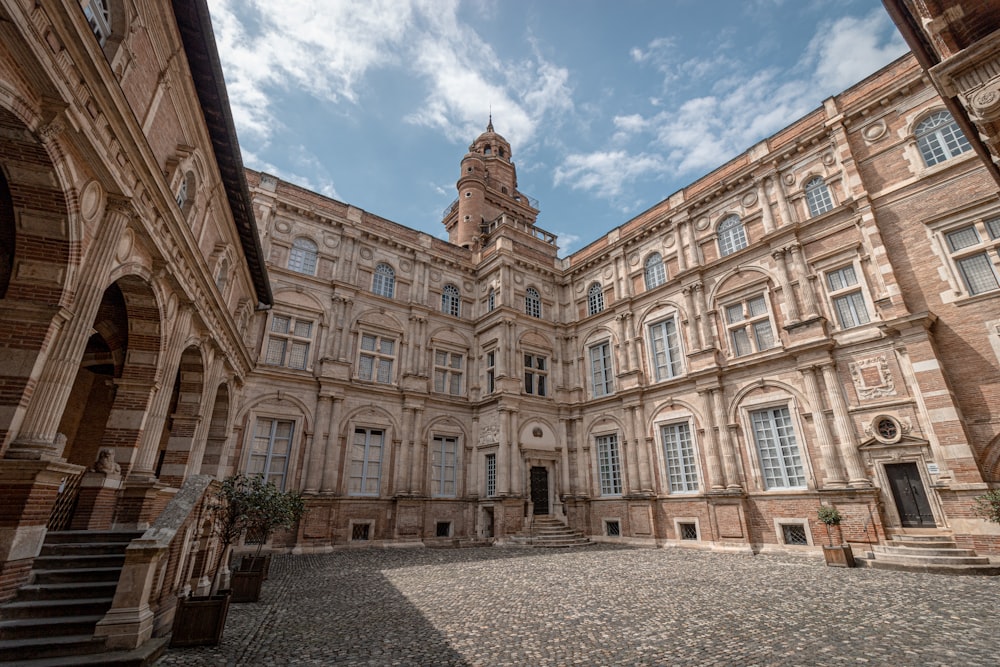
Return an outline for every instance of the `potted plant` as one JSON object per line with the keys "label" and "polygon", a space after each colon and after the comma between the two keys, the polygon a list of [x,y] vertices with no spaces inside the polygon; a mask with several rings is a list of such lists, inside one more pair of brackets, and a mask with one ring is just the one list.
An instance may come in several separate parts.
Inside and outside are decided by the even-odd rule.
{"label": "potted plant", "polygon": [[242,475],[235,475],[224,479],[215,497],[215,502],[210,508],[212,515],[211,534],[218,538],[219,544],[210,592],[208,596],[187,596],[179,599],[176,607],[172,631],[171,646],[217,645],[221,641],[231,597],[230,590],[219,591],[224,574],[223,567],[233,546],[244,535],[250,515],[249,489],[254,480]]}
{"label": "potted plant", "polygon": [[975,510],[978,515],[992,522],[1000,524],[1000,489],[992,489],[986,493],[975,498],[976,504]]}
{"label": "potted plant", "polygon": [[817,512],[819,521],[824,524],[828,538],[828,545],[823,546],[824,555],[827,566],[834,567],[854,567],[855,564],[853,554],[849,545],[845,543],[834,545],[831,526],[837,527],[838,543],[840,534],[839,527],[842,520],[840,512],[834,506],[821,505]]}
{"label": "potted plant", "polygon": [[253,602],[258,601],[262,582],[267,578],[271,555],[261,556],[261,550],[274,531],[279,528],[290,528],[301,518],[305,511],[304,500],[296,491],[283,492],[270,482],[264,482],[262,478],[256,477],[250,480],[247,491],[247,509],[246,534],[252,537],[257,544],[255,555],[242,558],[239,569],[233,572],[232,579],[233,602]]}

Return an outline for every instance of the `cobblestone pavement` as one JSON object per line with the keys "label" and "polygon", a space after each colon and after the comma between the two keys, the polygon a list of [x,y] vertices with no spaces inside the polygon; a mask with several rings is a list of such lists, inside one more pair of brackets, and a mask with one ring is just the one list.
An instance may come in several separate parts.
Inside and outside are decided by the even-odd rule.
{"label": "cobblestone pavement", "polygon": [[328,554],[276,557],[259,603],[233,605],[220,647],[169,650],[156,665],[470,665],[552,666],[557,665],[737,665],[741,666],[858,665],[990,667],[1000,664],[1000,578],[962,577],[856,569],[827,569],[820,559],[722,554],[676,549],[629,549],[601,545],[562,551],[520,548],[348,550]]}

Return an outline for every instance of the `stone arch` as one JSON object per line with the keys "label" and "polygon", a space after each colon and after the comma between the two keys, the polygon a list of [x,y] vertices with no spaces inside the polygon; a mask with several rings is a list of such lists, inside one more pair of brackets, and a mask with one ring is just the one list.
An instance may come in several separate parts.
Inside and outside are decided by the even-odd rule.
{"label": "stone arch", "polygon": [[800,411],[811,411],[812,407],[805,396],[796,388],[786,383],[767,379],[759,379],[740,388],[733,397],[727,409],[727,416],[731,423],[739,423],[739,410],[745,398],[754,391],[766,388],[776,389],[787,393],[795,402]]}
{"label": "stone arch", "polygon": [[428,441],[436,429],[446,428],[451,431],[460,433],[464,444],[468,444],[469,440],[468,430],[462,422],[456,418],[450,415],[439,415],[427,421],[424,427],[422,437],[423,442]]}
{"label": "stone arch", "polygon": [[201,408],[204,391],[205,364],[202,351],[199,347],[192,345],[186,348],[181,355],[172,389],[168,411],[158,443],[155,473],[162,483],[179,488],[186,475],[191,454],[195,447],[195,439],[202,417]]}
{"label": "stone arch", "polygon": [[739,285],[734,287],[734,280],[738,280],[741,275],[751,273],[758,274],[760,277],[755,278],[744,276],[743,281],[747,283],[754,283],[766,281],[772,288],[775,283],[774,277],[765,269],[759,266],[745,265],[741,265],[721,275],[707,294],[709,308],[715,308],[720,294],[730,289],[739,289]]}
{"label": "stone arch", "polygon": [[654,428],[659,416],[665,412],[676,411],[686,411],[690,413],[694,420],[691,428],[698,429],[708,428],[708,422],[701,409],[692,403],[682,399],[671,398],[664,401],[657,402],[647,411],[646,422],[644,426],[645,431],[644,436],[656,435]]}
{"label": "stone arch", "polygon": [[0,363],[0,442],[6,447],[16,416],[29,401],[34,390],[36,358],[54,344],[51,330],[53,319],[71,292],[69,285],[79,262],[79,249],[75,247],[70,212],[71,197],[65,192],[58,167],[52,156],[53,146],[44,142],[12,111],[0,105],[0,319],[6,328],[18,331],[17,338],[5,342]]}
{"label": "stone arch", "polygon": [[226,464],[226,444],[230,430],[231,397],[228,383],[222,382],[216,389],[215,396],[213,400],[204,453],[201,462],[199,474],[207,474],[217,477],[222,477]]}

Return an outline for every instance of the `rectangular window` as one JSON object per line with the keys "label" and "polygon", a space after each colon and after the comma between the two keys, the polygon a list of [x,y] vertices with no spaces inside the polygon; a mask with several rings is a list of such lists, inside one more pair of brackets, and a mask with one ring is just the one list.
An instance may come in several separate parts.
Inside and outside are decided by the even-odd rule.
{"label": "rectangular window", "polygon": [[606,341],[594,346],[589,349],[591,368],[593,396],[598,397],[609,395],[614,392],[610,348],[610,343]]}
{"label": "rectangular window", "polygon": [[283,491],[294,430],[294,421],[266,418],[257,418],[252,446],[246,472],[252,476],[262,476],[265,482],[270,482]]}
{"label": "rectangular window", "polygon": [[496,454],[488,454],[485,456],[486,488],[486,497],[494,497],[496,494],[496,475],[497,471],[496,462]]}
{"label": "rectangular window", "polygon": [[373,381],[383,384],[391,384],[393,380],[393,367],[396,344],[394,339],[372,334],[362,334],[361,340],[358,369],[358,379]]}
{"label": "rectangular window", "polygon": [[431,496],[450,498],[455,496],[455,473],[458,457],[458,438],[435,435],[431,448]]}
{"label": "rectangular window", "polygon": [[462,395],[464,355],[446,351],[436,350],[434,354],[434,388],[436,392],[454,395]]}
{"label": "rectangular window", "polygon": [[698,541],[698,531],[696,523],[683,522],[677,524],[679,535],[681,540]]}
{"label": "rectangular window", "polygon": [[274,314],[271,319],[271,324],[265,350],[264,364],[303,370],[308,367],[313,322],[292,316]]}
{"label": "rectangular window", "polygon": [[862,291],[859,287],[855,269],[850,265],[826,274],[827,284],[834,308],[841,328],[845,329],[867,324],[870,320]]}
{"label": "rectangular window", "polygon": [[486,353],[486,386],[487,394],[493,394],[496,390],[496,350],[491,350]]}
{"label": "rectangular window", "polygon": [[782,488],[802,488],[806,486],[806,477],[788,407],[781,407],[755,411],[751,413],[753,433],[763,473],[765,489]]}
{"label": "rectangular window", "polygon": [[784,544],[789,545],[798,545],[803,546],[808,545],[808,540],[804,526],[800,524],[781,524],[782,536]]}
{"label": "rectangular window", "polygon": [[648,329],[649,334],[651,358],[655,380],[660,381],[675,377],[682,371],[680,344],[677,325],[675,316],[671,318],[649,325]]}
{"label": "rectangular window", "polygon": [[621,468],[617,434],[596,437],[601,495],[620,495],[622,491]]}
{"label": "rectangular window", "polygon": [[[998,237],[1000,237],[1000,217],[981,222],[946,233],[945,237],[954,262],[965,288],[970,295],[974,295],[995,290],[999,287],[993,253],[998,250]],[[990,240],[984,241],[984,237]]]}
{"label": "rectangular window", "polygon": [[528,354],[524,354],[524,387],[525,393],[545,397],[547,394],[547,381],[548,371],[547,358],[543,356]]}
{"label": "rectangular window", "polygon": [[733,356],[737,357],[770,349],[776,345],[765,296],[756,296],[734,304],[727,305],[724,309],[727,328]]}
{"label": "rectangular window", "polygon": [[384,447],[384,431],[376,429],[356,428],[350,450],[349,495],[378,496],[380,489],[380,477],[383,451]]}
{"label": "rectangular window", "polygon": [[672,424],[662,425],[660,429],[665,456],[666,466],[669,488],[671,493],[696,492],[698,488],[697,466],[692,442],[690,426],[687,422]]}

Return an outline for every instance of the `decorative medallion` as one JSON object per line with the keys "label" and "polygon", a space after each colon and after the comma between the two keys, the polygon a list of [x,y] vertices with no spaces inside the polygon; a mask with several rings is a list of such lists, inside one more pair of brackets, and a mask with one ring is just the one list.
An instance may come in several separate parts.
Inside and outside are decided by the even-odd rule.
{"label": "decorative medallion", "polygon": [[1000,88],[996,85],[985,88],[972,96],[971,105],[976,114],[981,120],[989,122],[994,121],[1000,114]]}
{"label": "decorative medallion", "polygon": [[429,277],[432,282],[439,282],[441,279],[441,272],[436,270],[431,270],[429,273]]}
{"label": "decorative medallion", "polygon": [[795,181],[795,175],[791,172],[787,172],[783,177],[784,183],[789,186],[794,185]]}
{"label": "decorative medallion", "polygon": [[703,216],[696,221],[695,225],[696,229],[702,231],[708,228],[710,224],[710,220],[707,216]]}
{"label": "decorative medallion", "polygon": [[91,180],[83,189],[80,196],[80,207],[81,213],[85,221],[89,223],[97,219],[101,211],[103,204],[103,191],[100,185],[97,181]]}
{"label": "decorative medallion", "polygon": [[130,256],[134,245],[134,232],[130,229],[126,228],[122,233],[116,249],[116,259],[120,262],[124,263]]}
{"label": "decorative medallion", "polygon": [[613,267],[609,266],[606,266],[603,272],[603,277],[606,279],[610,279],[613,277],[614,273]]}
{"label": "decorative medallion", "polygon": [[635,266],[637,266],[639,262],[639,257],[638,253],[634,253],[629,256],[628,260],[630,265]]}
{"label": "decorative medallion", "polygon": [[515,273],[513,276],[514,283],[518,285],[522,285],[524,280],[523,277],[520,273]]}
{"label": "decorative medallion", "polygon": [[849,368],[859,398],[863,400],[869,400],[896,395],[893,377],[889,367],[888,361],[885,355],[878,356],[851,362]]}
{"label": "decorative medallion", "polygon": [[824,165],[829,166],[833,166],[835,163],[835,156],[831,150],[822,156],[822,161]]}
{"label": "decorative medallion", "polygon": [[412,269],[412,265],[410,261],[404,259],[399,261],[399,267],[401,271],[405,273],[409,273]]}
{"label": "decorative medallion", "polygon": [[368,260],[372,259],[373,255],[372,250],[366,247],[360,249],[359,255],[363,259]]}
{"label": "decorative medallion", "polygon": [[864,139],[869,142],[875,141],[881,138],[886,134],[887,128],[885,121],[880,119],[873,122],[862,129],[861,133]]}
{"label": "decorative medallion", "polygon": [[672,233],[666,233],[663,238],[664,245],[668,248],[674,247],[676,240],[676,236]]}
{"label": "decorative medallion", "polygon": [[473,290],[473,284],[469,281],[464,281],[463,284],[463,290],[466,292],[472,292]]}
{"label": "decorative medallion", "polygon": [[291,229],[291,225],[287,222],[282,220],[275,223],[275,227],[276,231],[283,233],[288,233]]}
{"label": "decorative medallion", "polygon": [[336,236],[330,235],[324,235],[324,243],[327,247],[332,248],[336,248],[339,244],[339,240]]}
{"label": "decorative medallion", "polygon": [[756,192],[746,192],[741,199],[742,205],[746,207],[750,207],[757,203],[758,198]]}
{"label": "decorative medallion", "polygon": [[583,293],[586,287],[584,283],[579,283],[577,286],[577,292],[581,294]]}

